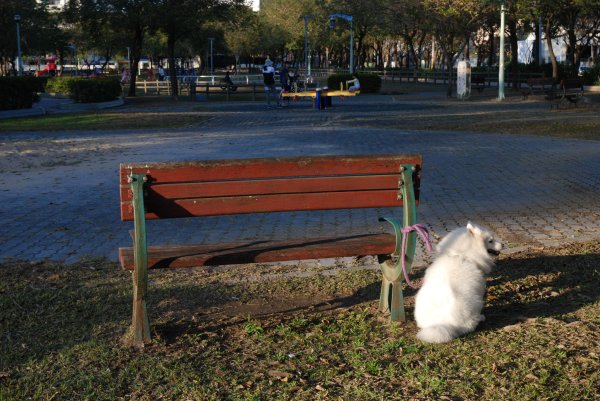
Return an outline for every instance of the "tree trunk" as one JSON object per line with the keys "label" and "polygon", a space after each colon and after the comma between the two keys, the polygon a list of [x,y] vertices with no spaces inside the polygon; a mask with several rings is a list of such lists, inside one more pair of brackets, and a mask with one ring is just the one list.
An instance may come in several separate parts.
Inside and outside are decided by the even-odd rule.
{"label": "tree trunk", "polygon": [[435,44],[436,46],[436,42],[435,38],[432,38],[431,47],[431,54],[430,65],[432,70],[435,70],[436,66],[436,61],[437,63],[436,56],[437,50]]}
{"label": "tree trunk", "polygon": [[567,60],[570,61],[573,65],[577,65],[578,61],[576,56],[577,50],[577,36],[575,33],[575,27],[577,15],[573,16],[569,15],[569,22],[567,28],[568,47],[567,56]]}
{"label": "tree trunk", "polygon": [[567,29],[568,45],[567,60],[571,62],[574,65],[578,65],[579,63],[578,57],[576,57],[577,49],[577,39],[575,31],[575,21],[570,20]]}
{"label": "tree trunk", "polygon": [[508,23],[509,33],[509,37],[511,53],[511,62],[512,84],[512,89],[516,91],[518,90],[519,83],[518,76],[519,69],[518,56],[518,45],[517,26],[516,21],[512,18],[510,18]]}
{"label": "tree trunk", "polygon": [[175,61],[175,41],[173,36],[169,34],[167,41],[167,50],[169,62],[169,70],[170,82],[172,98],[176,101],[178,98],[178,83],[176,74]]}
{"label": "tree trunk", "polygon": [[552,77],[556,82],[558,79],[558,66],[557,61],[552,45],[552,38],[550,33],[551,31],[551,20],[549,17],[546,22],[545,30],[546,34],[546,43],[548,47],[548,52],[551,60],[552,68]]}
{"label": "tree trunk", "polygon": [[543,64],[542,63],[542,58],[541,60],[542,55],[540,53],[540,44],[542,39],[540,34],[540,26],[539,19],[536,18],[535,27],[535,33],[534,48],[532,52],[533,53],[534,61],[539,65]]}
{"label": "tree trunk", "polygon": [[452,77],[453,75],[453,57],[451,56],[449,51],[445,45],[442,45],[442,50],[445,60],[447,72],[447,96],[448,98],[452,97],[453,85]]}
{"label": "tree trunk", "polygon": [[130,66],[130,84],[129,88],[128,95],[133,97],[136,96],[136,86],[137,70],[139,61],[141,57],[141,51],[143,43],[144,30],[142,26],[138,25],[134,32],[134,38],[133,42],[130,56],[131,58],[129,68]]}
{"label": "tree trunk", "polygon": [[495,38],[494,33],[495,33],[493,28],[491,28],[489,34],[490,39],[489,42],[489,52],[488,63],[488,67],[490,67],[494,65],[495,45]]}

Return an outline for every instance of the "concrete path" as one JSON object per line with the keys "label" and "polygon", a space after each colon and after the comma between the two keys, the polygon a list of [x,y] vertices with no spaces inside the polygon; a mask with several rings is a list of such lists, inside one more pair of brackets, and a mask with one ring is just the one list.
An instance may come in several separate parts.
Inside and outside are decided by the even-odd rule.
{"label": "concrete path", "polygon": [[[567,140],[537,137],[465,132],[412,132],[377,122],[390,113],[434,114],[444,100],[426,98],[409,102],[390,96],[360,96],[326,111],[315,111],[304,101],[282,110],[266,110],[262,103],[195,104],[197,114],[211,116],[199,128],[181,129],[32,133],[0,133],[0,259],[52,260],[74,262],[83,257],[105,257],[116,261],[118,246],[129,246],[132,223],[119,221],[118,163],[134,162],[334,154],[365,154],[415,152],[423,154],[422,195],[418,218],[438,236],[470,220],[489,226],[514,250],[527,246],[545,246],[600,237],[600,141]],[[390,229],[376,220],[381,215],[399,214],[400,210],[357,210],[314,213],[288,213],[163,221],[150,221],[148,227],[150,244],[172,244],[274,237],[317,236],[324,232],[352,233],[373,232]],[[468,107],[489,107],[484,101]],[[540,112],[548,106],[540,103]]]}

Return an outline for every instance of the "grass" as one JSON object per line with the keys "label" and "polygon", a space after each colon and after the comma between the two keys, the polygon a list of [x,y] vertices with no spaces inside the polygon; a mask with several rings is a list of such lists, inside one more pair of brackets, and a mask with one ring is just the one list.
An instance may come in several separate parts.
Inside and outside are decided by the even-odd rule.
{"label": "grass", "polygon": [[175,272],[163,271],[151,272],[149,308],[154,342],[142,351],[127,347],[122,340],[130,319],[131,276],[105,260],[84,260],[77,264],[11,262],[0,265],[0,400],[377,400],[381,399],[432,400],[593,400],[600,382],[599,296],[600,272],[600,244],[592,242],[502,256],[490,280],[485,311],[488,320],[474,333],[444,345],[426,345],[415,339],[416,328],[411,318],[413,293],[407,289],[409,323],[392,325],[376,309],[380,277],[376,270],[342,270],[332,275],[320,270],[307,276],[302,266],[271,267],[261,266],[238,266],[228,269],[191,269]]}
{"label": "grass", "polygon": [[[386,117],[377,120],[377,127],[391,126],[396,127],[400,126],[408,130],[461,131],[492,133],[547,136],[565,138],[574,138],[592,140],[600,140],[600,135],[597,129],[600,125],[600,115],[597,108],[589,110],[563,110],[551,113],[547,112],[538,112],[534,115],[512,111],[500,112],[492,109],[470,114],[466,114],[462,111],[445,110],[425,116],[398,116]],[[367,119],[361,120],[355,119],[354,124],[372,126],[374,121]]]}
{"label": "grass", "polygon": [[190,114],[182,115],[178,113],[125,113],[103,112],[96,112],[92,113],[73,113],[57,115],[48,115],[36,117],[0,120],[0,131],[41,131],[74,130],[106,130],[148,128],[175,128],[189,126],[206,120],[207,117]]}
{"label": "grass", "polygon": [[[525,101],[511,91],[507,92],[507,101],[500,103],[493,100],[494,93],[487,88],[483,95],[477,94],[470,101],[461,102],[439,96],[445,92],[445,85],[440,85],[387,82],[383,92],[395,94],[389,97],[399,101],[413,101],[434,102],[436,107],[412,107],[407,110],[402,103],[397,103],[397,108],[376,115],[357,113],[346,115],[336,123],[354,127],[385,128],[401,128],[406,130],[449,131],[533,135],[594,140],[600,139],[597,128],[600,124],[600,95],[586,94],[587,102],[577,108],[565,108],[551,111],[548,102],[541,99]],[[54,115],[18,119],[0,120],[0,132],[7,131],[103,130],[149,128],[174,128],[196,126],[210,118],[227,119],[229,115],[218,110],[198,106],[183,96],[177,102],[166,96],[140,96],[134,99],[128,99],[128,108],[118,112],[108,111],[89,113]],[[253,101],[252,93],[240,92],[232,93],[230,99],[232,103]],[[226,102],[226,95],[220,91],[210,94],[208,103]],[[260,90],[256,95],[256,104],[265,104],[264,93]],[[309,113],[315,112],[307,107],[302,111]],[[428,99],[428,94],[436,97]]]}

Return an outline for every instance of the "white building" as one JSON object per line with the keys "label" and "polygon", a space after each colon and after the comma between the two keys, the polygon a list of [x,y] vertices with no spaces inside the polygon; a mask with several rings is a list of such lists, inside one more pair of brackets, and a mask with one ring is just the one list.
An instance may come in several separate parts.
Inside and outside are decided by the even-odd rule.
{"label": "white building", "polygon": [[[536,45],[535,38],[535,34],[530,33],[525,40],[518,41],[518,59],[519,63],[530,64],[534,59],[534,46]],[[567,49],[567,45],[563,36],[559,36],[559,37],[552,39],[552,47],[558,63],[566,61]],[[543,63],[550,63],[550,57],[547,43],[545,37],[543,37],[541,42],[541,59]]]}
{"label": "white building", "polygon": [[68,0],[48,0],[48,7],[50,11],[61,11],[65,7]]}

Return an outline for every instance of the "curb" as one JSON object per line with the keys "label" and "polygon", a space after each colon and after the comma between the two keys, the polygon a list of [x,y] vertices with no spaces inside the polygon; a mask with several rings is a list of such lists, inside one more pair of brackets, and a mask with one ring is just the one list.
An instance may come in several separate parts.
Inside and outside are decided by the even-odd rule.
{"label": "curb", "polygon": [[37,116],[46,115],[46,109],[42,107],[33,107],[29,109],[22,109],[10,110],[0,111],[0,119],[17,118]]}
{"label": "curb", "polygon": [[81,111],[98,110],[107,108],[116,107],[120,106],[124,104],[123,98],[119,98],[112,101],[105,102],[91,103],[65,103],[59,104],[58,108],[62,110],[75,111]]}

